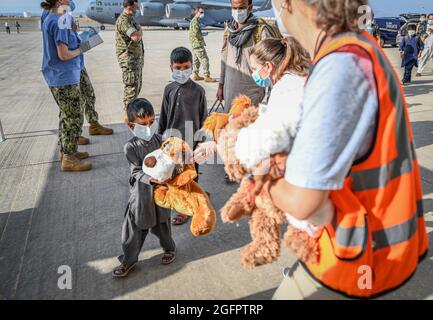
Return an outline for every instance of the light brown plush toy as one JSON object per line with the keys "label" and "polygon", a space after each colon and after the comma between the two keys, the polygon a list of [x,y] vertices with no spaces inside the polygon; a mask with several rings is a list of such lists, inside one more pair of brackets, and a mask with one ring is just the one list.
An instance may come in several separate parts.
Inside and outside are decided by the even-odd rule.
{"label": "light brown plush toy", "polygon": [[[285,214],[275,207],[268,192],[270,183],[283,177],[285,170],[285,165],[287,154],[279,154],[273,155],[269,158],[267,175],[254,176],[235,156],[235,148],[238,134],[241,129],[248,126],[258,118],[258,110],[252,106],[250,101],[250,107],[246,108],[240,115],[228,123],[220,134],[218,144],[218,151],[225,164],[225,169],[231,180],[241,183],[239,189],[228,201],[222,209],[221,213],[223,222],[236,222],[243,216],[248,216],[252,242],[241,250],[241,264],[248,268],[252,268],[276,261],[280,254],[280,224],[287,222]],[[295,228],[289,224],[284,238],[287,246],[292,249],[296,256],[302,261],[314,263],[318,261],[318,241],[312,238],[304,231]],[[234,107],[240,101],[245,101],[245,97],[233,100]]]}
{"label": "light brown plush toy", "polygon": [[202,236],[208,234],[214,229],[216,222],[216,214],[208,196],[194,179],[198,176],[193,163],[192,165],[192,152],[187,143],[178,138],[172,137],[166,140],[162,145],[160,149],[150,154],[144,159],[143,166],[143,171],[158,180],[170,176],[165,185],[157,185],[154,190],[154,200],[157,205],[164,208],[174,209],[178,212],[192,217],[190,229],[193,236]]}

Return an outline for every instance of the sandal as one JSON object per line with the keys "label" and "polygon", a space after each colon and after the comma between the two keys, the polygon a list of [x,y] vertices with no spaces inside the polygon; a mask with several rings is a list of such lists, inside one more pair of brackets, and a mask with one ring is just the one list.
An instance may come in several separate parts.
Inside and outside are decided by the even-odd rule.
{"label": "sandal", "polygon": [[127,276],[129,272],[130,271],[134,268],[136,264],[135,263],[130,266],[125,265],[127,264],[122,264],[114,269],[112,272],[112,276],[116,278],[122,278]]}
{"label": "sandal", "polygon": [[177,216],[172,219],[172,224],[175,225],[182,225],[186,223],[189,219],[189,216],[181,214],[178,214]]}
{"label": "sandal", "polygon": [[174,251],[168,251],[170,252],[165,252],[162,258],[162,264],[164,265],[168,265],[172,263],[175,260],[176,256]]}

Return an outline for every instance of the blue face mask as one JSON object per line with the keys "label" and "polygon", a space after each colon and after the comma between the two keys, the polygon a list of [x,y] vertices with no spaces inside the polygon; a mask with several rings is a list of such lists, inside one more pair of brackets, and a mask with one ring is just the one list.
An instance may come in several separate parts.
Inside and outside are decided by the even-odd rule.
{"label": "blue face mask", "polygon": [[252,77],[256,84],[260,87],[270,87],[272,84],[272,82],[269,75],[267,76],[263,79],[261,78],[259,73],[263,68],[263,67],[259,70],[255,71],[252,75]]}
{"label": "blue face mask", "polygon": [[156,122],[155,122],[150,126],[151,127],[142,125],[135,123],[134,124],[134,128],[132,131],[134,135],[135,136],[140,139],[147,141],[150,141],[157,129]]}
{"label": "blue face mask", "polygon": [[204,13],[201,13],[199,16],[200,19],[204,19],[205,15]]}
{"label": "blue face mask", "polygon": [[172,79],[177,82],[181,84],[185,84],[188,81],[192,74],[192,70],[190,67],[189,69],[183,70],[175,70],[177,69],[172,70]]}

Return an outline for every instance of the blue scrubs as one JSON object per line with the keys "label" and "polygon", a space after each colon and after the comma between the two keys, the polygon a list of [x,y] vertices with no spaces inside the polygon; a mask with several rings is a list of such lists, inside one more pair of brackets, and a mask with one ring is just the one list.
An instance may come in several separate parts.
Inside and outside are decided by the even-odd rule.
{"label": "blue scrubs", "polygon": [[42,71],[45,79],[49,87],[55,87],[71,85],[80,83],[80,76],[82,68],[82,57],[79,56],[67,61],[61,61],[58,56],[57,45],[61,43],[66,44],[71,51],[79,48],[80,42],[77,33],[69,29],[60,29],[58,23],[60,16],[51,12],[45,18],[42,26],[43,40],[43,56]]}

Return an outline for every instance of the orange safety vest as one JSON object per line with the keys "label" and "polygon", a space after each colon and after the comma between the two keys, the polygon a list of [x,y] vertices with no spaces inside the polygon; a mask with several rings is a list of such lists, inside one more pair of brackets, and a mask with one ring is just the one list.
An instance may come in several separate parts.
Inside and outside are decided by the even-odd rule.
{"label": "orange safety vest", "polygon": [[352,165],[351,171],[345,179],[343,189],[331,192],[330,197],[336,209],[336,213],[333,223],[325,227],[319,239],[320,249],[319,264],[303,264],[307,271],[324,286],[352,297],[365,298],[375,297],[400,286],[413,275],[420,260],[427,254],[428,240],[422,206],[422,192],[419,167],[416,157],[412,131],[403,90],[397,75],[383,51],[372,36],[365,32],[361,34],[347,33],[326,39],[314,60],[310,76],[314,71],[314,66],[327,55],[337,52],[348,52],[365,56],[372,61],[377,88],[379,106],[376,127],[375,140],[369,154]]}

